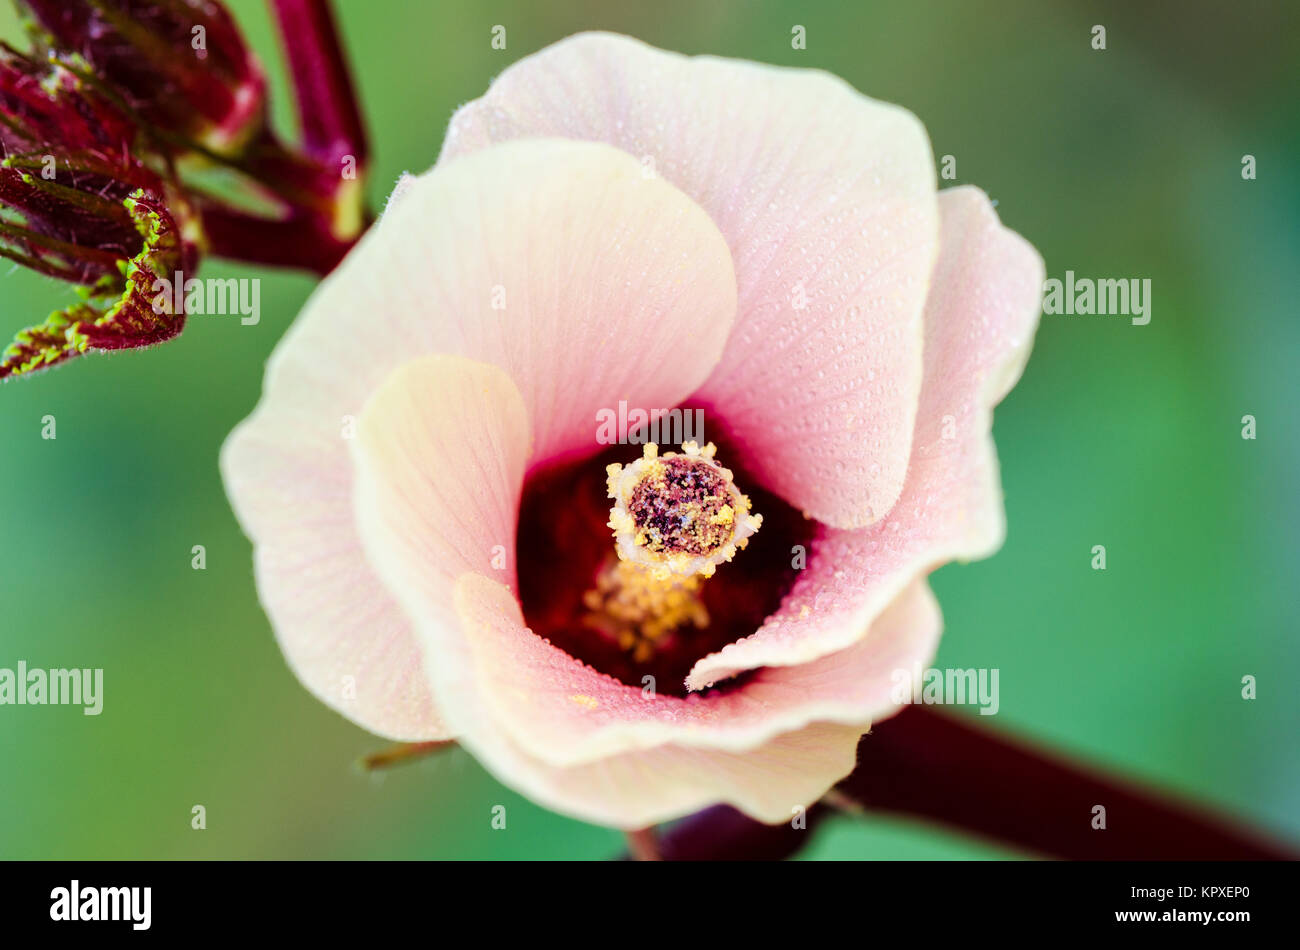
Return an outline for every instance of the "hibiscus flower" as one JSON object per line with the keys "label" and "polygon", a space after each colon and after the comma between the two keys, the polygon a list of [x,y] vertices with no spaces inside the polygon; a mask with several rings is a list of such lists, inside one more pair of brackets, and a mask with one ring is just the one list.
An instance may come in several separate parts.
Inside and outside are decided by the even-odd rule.
{"label": "hibiscus flower", "polygon": [[[929,141],[919,120],[824,73],[664,52],[624,37],[584,33],[518,62],[454,116],[436,166],[401,183],[383,216],[318,289],[269,361],[261,404],[227,441],[221,463],[231,501],[254,546],[258,591],[287,659],[303,683],[323,701],[373,733],[406,741],[457,739],[501,780],[550,808],[605,825],[634,829],[723,801],[766,823],[787,820],[854,768],[858,737],[898,708],[893,672],[933,658],[942,624],[926,575],[945,561],[989,556],[1006,533],[990,414],[1021,373],[1037,323],[1044,272],[1035,249],[1001,225],[987,196],[970,186],[938,192]],[[708,437],[695,446],[603,445],[598,420],[621,402],[645,410],[700,409]]]}

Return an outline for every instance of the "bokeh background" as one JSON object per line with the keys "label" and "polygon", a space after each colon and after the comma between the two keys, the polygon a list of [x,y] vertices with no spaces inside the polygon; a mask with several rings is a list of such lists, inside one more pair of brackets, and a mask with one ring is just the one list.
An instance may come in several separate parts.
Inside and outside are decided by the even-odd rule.
{"label": "bokeh background", "polygon": [[[650,4],[341,0],[337,5],[377,152],[370,197],[378,205],[399,173],[432,164],[454,106],[478,95],[505,65],[570,33],[595,27],[625,32],[666,48],[832,70],[871,96],[904,104],[926,123],[936,154],[957,157],[957,183],[977,183],[996,199],[1003,219],[1041,249],[1050,274],[1151,278],[1154,319],[1143,328],[1118,317],[1045,317],[1025,377],[995,415],[1010,529],[1005,550],[988,562],[945,567],[933,577],[947,623],[938,665],[1001,668],[1001,710],[993,725],[1243,818],[1291,841],[1300,839],[1297,599],[1300,462],[1297,373],[1300,350],[1300,111],[1300,6],[1280,3],[1080,4],[657,2]],[[0,387],[0,496],[7,526],[0,547],[0,666],[104,667],[105,713],[93,719],[74,707],[0,706],[0,857],[28,858],[604,858],[622,848],[620,834],[551,814],[501,786],[461,750],[375,776],[356,769],[357,757],[385,746],[312,699],[287,670],[254,595],[249,546],[231,515],[215,465],[221,440],[257,401],[265,359],[314,285],[309,277],[209,263],[206,275],[263,276],[261,324],[197,317],[177,341],[152,351],[89,358]],[[974,858],[1008,856],[1001,848],[911,821],[837,818],[813,837],[806,858]],[[0,275],[0,335],[6,337],[71,299],[66,288],[17,270]],[[292,121],[280,58],[263,3],[230,3],[275,80],[277,122]],[[1,9],[0,37],[20,40],[13,14]],[[1108,570],[1090,569],[1092,545],[1107,545]],[[508,50],[489,48],[492,25],[507,26]],[[490,829],[492,805],[508,806],[507,830]],[[207,571],[190,569],[192,545],[207,546]],[[1258,180],[1241,179],[1242,155],[1256,155]],[[1107,26],[1107,50],[1090,48],[1092,25]],[[207,807],[207,830],[190,829],[192,805]],[[791,49],[791,25],[807,27],[807,50]],[[57,416],[57,440],[40,439],[43,415]],[[1257,417],[1258,439],[1241,439],[1242,415]],[[1258,699],[1241,699],[1244,674],[1258,677]]]}

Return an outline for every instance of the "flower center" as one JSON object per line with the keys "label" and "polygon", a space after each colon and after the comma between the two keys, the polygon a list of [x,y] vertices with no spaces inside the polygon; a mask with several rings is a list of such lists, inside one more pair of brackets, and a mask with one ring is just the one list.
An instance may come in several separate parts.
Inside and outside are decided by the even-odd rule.
{"label": "flower center", "polygon": [[683,454],[669,452],[659,457],[657,443],[646,443],[642,457],[626,467],[614,462],[606,467],[608,494],[614,501],[607,526],[614,530],[616,558],[608,558],[595,579],[595,587],[584,594],[585,625],[612,638],[639,663],[649,659],[661,639],[682,627],[707,628],[710,620],[702,599],[703,582],[715,574],[718,564],[730,561],[762,524],[762,516],[751,514],[751,501],[736,488],[732,473],[715,462],[716,447],[711,442],[702,450],[694,441],[683,444]]}
{"label": "flower center", "polygon": [[[519,593],[525,619],[533,632],[596,670],[641,689],[651,682],[660,694],[686,695],[684,679],[697,660],[753,633],[779,605],[816,540],[816,524],[745,475],[743,449],[718,420],[711,434],[721,449],[684,447],[676,454],[645,445],[642,457],[627,465],[627,445],[609,446],[597,456],[564,460],[528,474],[521,499],[517,551]],[[737,466],[735,476],[716,462],[714,454]]]}

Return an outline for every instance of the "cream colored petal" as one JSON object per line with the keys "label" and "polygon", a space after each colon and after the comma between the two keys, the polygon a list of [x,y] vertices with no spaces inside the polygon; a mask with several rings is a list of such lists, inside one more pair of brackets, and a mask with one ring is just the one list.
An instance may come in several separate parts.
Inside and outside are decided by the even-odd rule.
{"label": "cream colored petal", "polygon": [[364,558],[353,524],[349,439],[364,405],[394,369],[426,353],[456,353],[506,369],[523,395],[534,435],[534,463],[557,454],[597,449],[597,411],[616,407],[619,399],[649,409],[672,407],[701,383],[716,363],[734,317],[734,276],[725,242],[703,211],[663,180],[644,178],[638,162],[609,145],[532,140],[489,149],[404,183],[399,197],[337,270],[322,283],[270,359],[262,402],[223,448],[222,469],[231,502],[254,546],[260,597],[292,668],[316,695],[364,727],[398,739],[427,739],[445,736],[417,666],[418,648],[407,621]]}

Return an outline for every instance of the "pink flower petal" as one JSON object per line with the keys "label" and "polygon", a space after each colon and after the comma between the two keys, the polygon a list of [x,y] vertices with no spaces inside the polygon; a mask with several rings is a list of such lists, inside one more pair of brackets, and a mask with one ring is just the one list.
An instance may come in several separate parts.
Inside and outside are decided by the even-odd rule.
{"label": "pink flower petal", "polygon": [[808,567],[777,612],[755,633],[698,662],[687,679],[689,687],[700,690],[745,670],[806,663],[855,643],[883,608],[916,577],[951,559],[973,559],[988,556],[1000,546],[1006,533],[996,455],[991,435],[992,408],[1016,382],[1028,356],[1040,309],[1045,267],[1039,254],[1018,235],[1001,226],[985,194],[964,186],[940,193],[943,221],[941,249],[926,310],[925,375],[908,480],[903,495],[885,520],[862,531],[823,530],[810,553]]}
{"label": "pink flower petal", "polygon": [[284,655],[297,677],[317,698],[373,733],[406,742],[451,737],[432,703],[421,654],[404,613],[386,593],[365,560],[353,522],[350,469],[318,465],[317,458],[346,452],[337,419],[331,423],[314,412],[309,389],[296,406],[282,402],[274,410],[264,407],[232,433],[222,451],[221,465],[228,494],[246,533],[255,541],[254,564],[260,598]]}
{"label": "pink flower petal", "polygon": [[789,821],[854,769],[862,727],[817,722],[797,731],[781,735],[743,754],[704,748],[664,746],[600,760],[584,766],[562,769],[541,764],[500,734],[469,746],[476,756],[500,780],[548,808],[585,821],[630,830],[681,817],[714,804],[728,803],[759,821],[775,824]]}
{"label": "pink flower petal", "polygon": [[614,407],[621,398],[647,410],[673,406],[695,389],[716,363],[734,316],[734,278],[725,242],[705,213],[663,180],[644,179],[638,162],[614,148],[587,143],[535,141],[508,144],[456,161],[412,181],[339,268],[321,285],[269,361],[263,399],[254,414],[232,434],[223,451],[222,468],[231,502],[254,546],[259,592],[282,647],[299,678],[322,700],[373,732],[402,739],[432,739],[446,735],[432,704],[409,623],[366,562],[354,528],[348,434],[371,394],[397,366],[427,353],[458,353],[506,368],[522,393],[534,425],[536,456],[595,447],[596,409]]}
{"label": "pink flower petal", "polygon": [[365,560],[354,526],[345,434],[356,423],[339,415],[321,413],[314,397],[321,389],[314,387],[284,389],[274,404],[267,400],[229,436],[220,454],[223,481],[239,521],[254,544],[254,566],[259,595],[285,657],[300,681],[320,700],[373,733],[407,742],[451,737],[433,705],[420,652],[405,614],[386,593]]}
{"label": "pink flower petal", "polygon": [[[753,679],[728,693],[682,698],[624,684],[583,665],[527,630],[517,604],[505,588],[487,579],[465,577],[460,588],[463,629],[458,632],[443,625],[435,633],[435,657],[454,652],[472,665],[472,673],[456,680],[481,694],[476,706],[490,712],[490,719],[465,725],[467,742],[482,728],[505,730],[516,744],[547,765],[571,767],[632,750],[671,744],[742,752],[819,720],[862,727],[886,717],[898,708],[891,695],[894,673],[931,660],[937,647],[942,622],[938,606],[924,580],[915,580],[876,620],[868,634],[849,647],[804,665],[760,670]],[[465,700],[454,692],[438,694],[453,721]]]}
{"label": "pink flower petal", "polygon": [[937,248],[938,218],[931,151],[922,125],[907,111],[868,99],[830,74],[705,57],[687,58],[612,34],[584,34],[562,41],[507,68],[484,95],[455,114],[441,161],[505,140],[540,135],[604,141],[622,148],[687,193],[715,219],[731,247],[739,290],[739,316],[722,362],[698,394],[736,429],[755,474],[769,487],[819,520],[842,527],[862,527],[886,515],[899,496],[904,481],[921,378],[921,313]]}
{"label": "pink flower petal", "polygon": [[347,367],[364,376],[367,392],[392,366],[423,352],[453,352],[504,367],[521,390],[529,408],[537,458],[596,448],[597,410],[627,405],[652,410],[672,407],[697,387],[719,359],[736,310],[734,275],[725,241],[707,216],[681,192],[659,179],[646,179],[635,159],[604,145],[554,140],[509,143],[439,167],[409,183],[378,224],[329,279],[295,326],[290,342],[303,358],[313,358],[330,373]]}
{"label": "pink flower petal", "polygon": [[[683,815],[714,803],[729,803],[762,822],[785,822],[855,767],[857,741],[872,720],[883,718],[896,708],[888,694],[892,682],[886,670],[863,670],[862,661],[890,655],[897,633],[916,631],[931,651],[938,635],[938,611],[925,585],[919,582],[891,615],[873,648],[855,647],[853,652],[813,666],[794,678],[750,684],[758,689],[753,699],[719,697],[720,708],[710,715],[704,704],[669,698],[647,701],[635,687],[615,686],[636,696],[621,700],[625,721],[603,710],[597,697],[564,690],[583,687],[591,673],[563,655],[538,663],[537,648],[551,649],[522,628],[514,598],[502,584],[480,575],[466,574],[459,581],[456,598],[464,625],[459,634],[436,622],[420,625],[441,660],[430,668],[440,700],[467,748],[499,779],[547,807],[585,820],[630,829]],[[557,765],[548,760],[570,737],[569,708],[593,717],[587,741],[611,754],[578,756],[573,765]],[[518,656],[513,667],[498,666],[501,657],[487,658],[500,678],[483,676],[484,668],[458,672],[461,663],[480,663],[482,640],[515,642]],[[662,703],[675,703],[679,717],[648,718],[644,707]],[[520,712],[542,719],[521,732]],[[903,668],[918,656],[899,651],[897,668]],[[509,721],[499,718],[503,702],[514,707]],[[787,715],[773,715],[763,704],[774,703]],[[820,712],[840,721],[810,721]]]}

